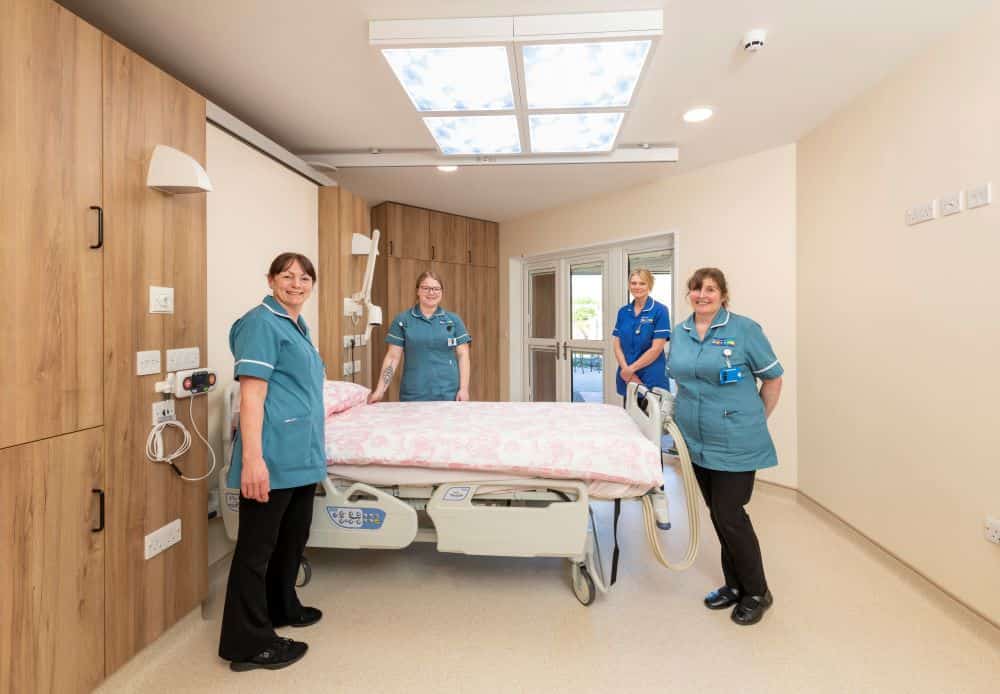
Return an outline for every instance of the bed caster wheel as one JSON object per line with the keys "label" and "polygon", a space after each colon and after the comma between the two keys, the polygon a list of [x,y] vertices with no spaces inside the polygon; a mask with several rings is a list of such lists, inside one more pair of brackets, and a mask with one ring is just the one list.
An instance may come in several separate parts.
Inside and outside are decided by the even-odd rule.
{"label": "bed caster wheel", "polygon": [[596,588],[593,580],[584,564],[574,564],[572,566],[572,585],[574,594],[580,603],[585,606],[589,606],[596,599]]}
{"label": "bed caster wheel", "polygon": [[302,557],[300,561],[299,571],[297,576],[296,587],[304,587],[311,581],[312,575],[312,571],[311,564],[306,557]]}

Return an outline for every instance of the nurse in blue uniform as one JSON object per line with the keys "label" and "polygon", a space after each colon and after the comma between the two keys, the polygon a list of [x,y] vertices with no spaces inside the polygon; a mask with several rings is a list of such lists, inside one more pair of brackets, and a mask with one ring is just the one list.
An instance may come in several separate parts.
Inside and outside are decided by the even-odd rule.
{"label": "nurse in blue uniform", "polygon": [[780,395],[783,370],[760,326],[749,318],[728,311],[729,295],[724,274],[716,268],[697,269],[688,282],[688,297],[694,312],[676,327],[668,362],[669,375],[678,383],[674,416],[688,447],[695,473],[721,545],[721,559],[725,584],[705,596],[704,603],[710,609],[723,609],[734,605],[731,620],[742,625],[756,624],[773,602],[765,577],[759,543],[744,506],[750,501],[756,470],[777,465],[776,452],[765,421],[777,404]]}
{"label": "nurse in blue uniform", "polygon": [[240,424],[233,450],[228,486],[240,488],[238,537],[229,574],[218,655],[231,662],[231,670],[276,669],[292,664],[304,655],[308,644],[277,636],[274,628],[284,626],[303,627],[317,622],[323,616],[318,608],[302,606],[295,592],[295,581],[311,525],[315,485],[326,475],[323,394],[324,365],[300,313],[316,282],[315,266],[302,254],[284,252],[272,262],[267,277],[272,293],[233,324],[229,342],[235,361],[235,377],[240,383]]}
{"label": "nurse in blue uniform", "polygon": [[655,387],[669,389],[664,348],[671,335],[668,307],[654,300],[649,294],[655,282],[652,273],[646,269],[636,269],[631,272],[629,278],[629,290],[634,299],[619,309],[613,333],[613,347],[618,366],[616,377],[616,391],[624,399],[626,392],[626,384],[631,381],[639,382],[650,388]]}
{"label": "nurse in blue uniform", "polygon": [[418,302],[394,317],[386,334],[387,352],[382,365],[379,381],[369,399],[372,404],[382,399],[399,367],[399,361],[403,359],[403,371],[399,397],[400,401],[469,401],[470,366],[469,345],[472,339],[458,314],[444,310],[441,306],[444,290],[443,282],[436,272],[426,271],[419,276],[415,285]]}

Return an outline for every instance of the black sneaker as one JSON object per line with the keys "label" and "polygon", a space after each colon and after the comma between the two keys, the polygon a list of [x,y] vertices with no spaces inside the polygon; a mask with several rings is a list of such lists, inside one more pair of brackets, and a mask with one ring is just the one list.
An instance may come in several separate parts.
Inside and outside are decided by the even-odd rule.
{"label": "black sneaker", "polygon": [[242,672],[260,668],[265,669],[276,670],[289,666],[303,657],[309,647],[306,643],[279,637],[266,649],[248,659],[240,661],[234,661],[230,663],[230,669],[237,672]]}
{"label": "black sneaker", "polygon": [[320,609],[313,607],[303,606],[300,613],[297,618],[284,621],[275,622],[272,620],[274,629],[287,626],[296,627],[306,627],[314,624],[321,620],[323,615]]}
{"label": "black sneaker", "polygon": [[732,621],[738,624],[747,626],[755,624],[759,622],[763,616],[764,612],[773,604],[773,597],[768,589],[762,596],[743,596],[740,601],[733,610],[731,617]]}

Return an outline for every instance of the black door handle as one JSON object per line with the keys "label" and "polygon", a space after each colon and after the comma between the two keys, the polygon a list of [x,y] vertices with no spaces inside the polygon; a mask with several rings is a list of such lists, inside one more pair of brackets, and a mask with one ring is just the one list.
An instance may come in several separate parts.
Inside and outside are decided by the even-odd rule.
{"label": "black door handle", "polygon": [[104,234],[103,225],[103,208],[99,206],[90,206],[90,210],[97,210],[98,214],[98,237],[97,244],[88,246],[92,249],[100,249],[103,245],[103,238]]}
{"label": "black door handle", "polygon": [[105,527],[105,492],[101,489],[92,489],[92,493],[98,494],[99,500],[99,527],[90,529],[94,533],[103,531]]}

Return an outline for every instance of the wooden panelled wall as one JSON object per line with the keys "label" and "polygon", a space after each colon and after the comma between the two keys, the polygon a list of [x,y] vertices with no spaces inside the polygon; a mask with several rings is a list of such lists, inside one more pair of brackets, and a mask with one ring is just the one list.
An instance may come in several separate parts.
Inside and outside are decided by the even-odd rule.
{"label": "wooden panelled wall", "polygon": [[[390,202],[371,208],[372,228],[380,229],[382,237],[373,290],[373,300],[383,308],[383,326],[372,334],[372,380],[377,380],[386,349],[384,341],[388,325],[397,313],[414,305],[416,301],[415,280],[422,271],[431,270],[441,276],[445,290],[441,306],[461,316],[473,340],[470,349],[470,395],[473,400],[495,401],[499,399],[499,346],[498,223],[491,222]],[[386,400],[397,400],[401,378],[397,375],[387,393]]]}
{"label": "wooden panelled wall", "polygon": [[361,362],[361,369],[352,376],[344,376],[343,365],[352,359],[351,349],[344,347],[344,336],[364,334],[366,325],[367,315],[356,325],[343,314],[343,300],[360,290],[368,256],[352,255],[352,237],[354,233],[370,236],[369,214],[366,202],[361,198],[340,187],[331,186],[319,188],[319,233],[318,286],[321,315],[319,337],[319,349],[326,365],[327,378],[333,380],[350,380],[371,387],[369,349],[358,345],[353,351],[353,359]]}
{"label": "wooden panelled wall", "polygon": [[[136,351],[196,346],[206,354],[206,216],[204,195],[167,196],[144,185],[154,145],[169,144],[205,163],[205,100],[50,0],[0,0],[0,267],[9,279],[9,320],[0,323],[0,669],[0,694],[87,692],[204,599],[207,591],[207,484],[182,482],[165,466],[148,463],[144,454],[158,375],[136,377]],[[183,541],[149,561],[144,560],[144,535],[179,517]],[[171,315],[148,314],[148,288],[152,285],[174,287],[176,311]],[[206,471],[206,450],[197,440],[178,464],[192,477]],[[205,398],[192,401],[198,429],[206,431]],[[178,417],[190,430],[189,401],[178,401]],[[98,208],[103,207],[103,246],[98,242]]]}
{"label": "wooden panelled wall", "polygon": [[[108,37],[104,38],[105,365],[105,436],[108,465],[107,611],[107,670],[111,673],[201,602],[207,594],[207,484],[181,481],[168,466],[147,463],[144,453],[152,403],[158,398],[152,386],[161,376],[135,376],[136,351],[198,346],[204,363],[207,352],[206,311],[206,195],[168,195],[146,188],[146,174],[153,149],[159,143],[179,149],[205,164],[206,134],[205,99]],[[179,517],[182,523],[182,542],[148,561],[144,559],[144,535]],[[174,287],[175,312],[171,315],[149,315],[148,286]],[[178,464],[189,477],[206,472],[207,449],[197,438]],[[199,431],[207,431],[206,397],[177,401],[177,416],[190,429],[189,408],[192,404]]]}

